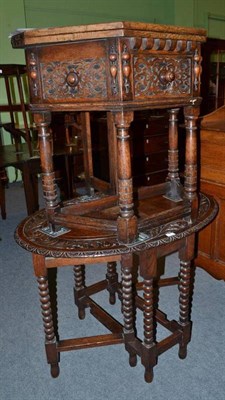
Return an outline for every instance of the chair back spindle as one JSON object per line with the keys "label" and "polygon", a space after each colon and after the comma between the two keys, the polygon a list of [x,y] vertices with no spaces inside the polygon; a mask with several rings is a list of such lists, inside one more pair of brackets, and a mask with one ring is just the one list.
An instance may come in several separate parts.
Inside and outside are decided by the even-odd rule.
{"label": "chair back spindle", "polygon": [[34,155],[33,154],[32,147],[32,127],[30,127],[28,121],[29,121],[28,116],[29,111],[26,99],[25,88],[22,80],[26,79],[26,66],[18,64],[0,64],[0,76],[3,80],[3,85],[1,87],[3,92],[5,89],[5,93],[2,92],[1,99],[5,96],[4,102],[0,103],[0,113],[7,113],[8,115],[9,121],[0,123],[0,127],[11,134],[12,142],[15,143],[16,151],[19,152],[19,146],[23,138],[23,140],[27,143],[28,149],[30,156]]}

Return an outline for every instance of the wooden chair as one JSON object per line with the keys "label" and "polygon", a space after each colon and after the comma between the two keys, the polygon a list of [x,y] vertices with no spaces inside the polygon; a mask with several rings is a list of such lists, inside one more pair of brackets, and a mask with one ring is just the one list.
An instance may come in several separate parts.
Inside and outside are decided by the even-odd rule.
{"label": "wooden chair", "polygon": [[33,124],[29,123],[28,105],[26,100],[29,96],[28,92],[26,72],[26,66],[18,64],[0,64],[0,79],[4,81],[3,83],[1,99],[5,94],[7,103],[3,104],[0,104],[0,113],[7,113],[7,120],[0,122],[0,127],[4,128],[5,131],[10,133],[13,142],[15,143],[16,151],[19,151],[19,147],[23,138],[27,144],[30,156],[33,156],[32,141]]}
{"label": "wooden chair", "polygon": [[2,219],[6,219],[6,215],[5,198],[5,189],[6,185],[8,182],[8,178],[5,169],[0,169],[0,199],[1,213]]}
{"label": "wooden chair", "polygon": [[[6,169],[9,165],[15,167],[16,171],[21,170],[23,180],[24,182],[24,169],[29,167],[25,163],[29,158],[33,156],[32,138],[33,132],[33,126],[28,108],[28,104],[27,100],[29,96],[27,83],[26,66],[18,64],[0,64],[0,92],[1,96],[0,111],[1,114],[0,125],[2,132],[10,134],[10,141],[1,137],[1,151],[0,174],[0,198],[1,214],[3,219],[6,219],[5,191],[7,176]],[[31,194],[25,193],[27,198],[27,202],[30,203],[36,191],[37,194],[37,187],[34,191],[33,185],[37,183],[33,176],[32,178],[32,185],[28,190],[32,192]],[[10,144],[4,144],[5,141]],[[28,204],[29,212],[31,210]],[[24,153],[22,157],[20,153]],[[34,208],[36,210],[37,203]]]}
{"label": "wooden chair", "polygon": [[[29,91],[27,83],[27,79],[26,66],[17,64],[0,64],[0,99],[4,99],[4,102],[0,103],[0,130],[10,134],[10,144],[4,144],[4,141],[0,134],[0,206],[2,219],[6,219],[6,210],[5,189],[8,183],[6,168],[10,166],[14,167],[17,171],[21,171],[28,215],[33,213],[38,210],[39,206],[38,201],[38,185],[37,176],[41,171],[40,159],[38,149],[37,141],[34,134],[36,132],[32,117],[28,107],[29,99]],[[83,152],[80,148],[68,146],[67,140],[68,130],[75,122],[63,117],[63,123],[53,116],[51,126],[52,136],[54,143],[53,148],[56,179],[62,199],[67,199],[71,197],[73,193],[73,164],[83,164],[82,156]],[[83,124],[83,129],[87,129]]]}

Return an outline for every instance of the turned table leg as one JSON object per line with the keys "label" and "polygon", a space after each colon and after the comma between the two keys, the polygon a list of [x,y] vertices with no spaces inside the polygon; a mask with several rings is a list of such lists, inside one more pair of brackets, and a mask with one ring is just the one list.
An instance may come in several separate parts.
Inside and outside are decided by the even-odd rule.
{"label": "turned table leg", "polygon": [[182,200],[182,186],[180,182],[179,171],[179,164],[178,141],[178,116],[179,108],[169,110],[169,138],[168,161],[168,176],[167,178],[170,183],[170,186],[168,190],[165,195],[165,197],[173,201],[177,202]]}
{"label": "turned table leg", "polygon": [[199,205],[199,201],[197,193],[197,173],[198,169],[197,160],[197,122],[199,114],[199,107],[188,106],[190,107],[185,107],[184,112],[185,117],[186,135],[185,165],[185,170],[184,193],[186,199],[190,201],[191,205],[191,219],[194,220],[197,218],[198,209]]}
{"label": "turned table leg", "polygon": [[153,378],[153,368],[156,364],[157,360],[156,346],[155,339],[155,328],[154,307],[153,284],[153,277],[156,276],[157,268],[157,250],[153,248],[142,252],[140,255],[140,274],[143,278],[143,295],[144,303],[143,316],[144,334],[144,338],[142,348],[141,360],[145,368],[145,379],[148,383],[152,382]]}
{"label": "turned table leg", "polygon": [[78,264],[80,265],[75,265],[73,270],[74,272],[74,301],[78,308],[78,315],[80,319],[84,319],[85,317],[85,312],[86,304],[81,300],[84,298],[85,292],[85,265]]}
{"label": "turned table leg", "polygon": [[118,237],[119,241],[126,243],[130,243],[135,240],[137,233],[137,218],[134,214],[133,191],[133,186],[131,166],[130,141],[129,130],[130,125],[133,119],[133,112],[119,112],[115,114],[115,123],[117,131],[117,158],[118,168],[117,166],[118,174],[118,190],[119,200],[120,214],[117,221],[118,231]]}
{"label": "turned table leg", "polygon": [[49,127],[51,120],[51,113],[44,113],[34,114],[34,120],[38,130],[38,134],[40,153],[42,173],[42,179],[43,195],[45,202],[46,210],[49,222],[49,227],[50,231],[54,231],[55,227],[53,222],[52,217],[56,209],[59,208],[59,201],[57,191],[57,187],[55,178],[55,174],[53,164],[53,158],[52,135]]}
{"label": "turned table leg", "polygon": [[123,328],[124,336],[125,349],[129,352],[129,362],[132,367],[136,365],[137,361],[137,357],[136,353],[130,344],[135,341],[135,313],[133,281],[132,276],[133,258],[133,254],[126,254],[121,256],[122,276],[122,308],[124,323],[124,330]]}
{"label": "turned table leg", "polygon": [[179,293],[180,291],[179,300],[179,309],[180,307],[179,323],[182,329],[183,334],[182,336],[182,340],[179,347],[179,356],[182,360],[186,357],[187,353],[187,345],[191,338],[191,323],[190,319],[191,309],[191,266],[194,256],[194,248],[195,234],[186,239],[184,248],[180,250],[179,254],[180,260],[180,272]]}
{"label": "turned table leg", "polygon": [[45,257],[33,254],[33,260],[35,273],[37,277],[41,307],[43,324],[44,328],[45,336],[45,345],[47,360],[51,367],[51,374],[53,378],[58,377],[59,373],[59,354],[57,350],[57,344],[56,335],[54,327],[54,320],[53,316],[50,296],[49,291],[49,286],[48,279],[47,270],[45,266]]}
{"label": "turned table leg", "polygon": [[116,262],[108,262],[107,265],[107,270],[106,277],[108,284],[107,289],[109,293],[109,300],[110,304],[114,305],[116,301],[116,297],[115,295],[118,288],[118,276],[116,268],[117,266]]}

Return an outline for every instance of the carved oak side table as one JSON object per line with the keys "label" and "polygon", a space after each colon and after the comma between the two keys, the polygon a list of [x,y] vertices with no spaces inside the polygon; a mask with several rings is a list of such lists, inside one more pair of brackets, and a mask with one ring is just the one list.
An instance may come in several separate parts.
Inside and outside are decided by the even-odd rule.
{"label": "carved oak side table", "polygon": [[[35,274],[38,278],[45,332],[47,357],[53,376],[58,376],[58,356],[60,351],[86,347],[124,342],[130,357],[130,364],[135,365],[138,354],[145,368],[145,380],[151,382],[158,355],[178,343],[180,347],[179,354],[184,359],[190,336],[189,304],[190,296],[190,273],[191,261],[194,257],[195,233],[211,221],[217,210],[213,200],[199,194],[197,190],[197,133],[196,124],[200,106],[201,42],[205,41],[205,30],[129,22],[112,23],[32,30],[16,33],[11,40],[14,48],[25,48],[31,99],[30,107],[38,129],[42,170],[42,182],[46,209],[21,223],[16,233],[18,243],[33,253]],[[110,167],[116,172],[116,185],[106,193],[95,191],[97,184],[94,176],[89,175],[90,195],[68,201],[62,204],[58,201],[51,152],[51,133],[48,128],[52,111],[83,112],[85,122],[90,111],[107,111],[114,121],[109,134],[110,143],[118,143],[109,147],[109,158],[114,160]],[[169,115],[169,129],[168,176],[165,183],[141,188],[137,192],[133,189],[129,135],[129,129],[135,110],[167,108]],[[59,340],[55,331],[48,288],[48,270],[69,264],[75,265],[75,301],[78,306],[80,318],[84,318],[84,308],[90,307],[92,314],[110,329],[112,335],[79,339]],[[164,314],[156,308],[153,298],[153,281],[156,274],[158,257],[169,254],[174,251],[179,251],[181,262],[179,286],[180,292],[180,316],[178,322],[168,320]],[[106,288],[110,291],[110,302],[114,302],[116,292],[122,301],[124,327],[115,322],[92,302],[90,295]],[[82,264],[106,261],[108,267],[106,280],[90,288],[85,287]],[[178,112],[181,107],[184,111],[186,130],[185,175],[184,186],[180,183],[178,164]],[[144,312],[144,340],[140,340],[136,334],[134,314],[136,306]],[[132,277],[134,253],[139,254],[140,274],[143,278],[143,284],[138,283],[134,289]],[[154,330],[156,320],[172,333],[160,344],[156,340]],[[122,284],[118,283],[115,268],[115,261],[121,261]],[[85,156],[85,166],[89,164],[90,144]],[[87,129],[83,139],[87,142],[89,127],[86,123]],[[142,298],[137,294],[136,289],[141,289],[144,293]]]}

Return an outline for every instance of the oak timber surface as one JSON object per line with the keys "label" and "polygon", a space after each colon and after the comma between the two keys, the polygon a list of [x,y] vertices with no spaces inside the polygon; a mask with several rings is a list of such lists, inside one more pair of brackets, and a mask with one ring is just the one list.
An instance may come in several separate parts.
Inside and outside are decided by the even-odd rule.
{"label": "oak timber surface", "polygon": [[217,216],[213,223],[205,229],[199,234],[199,246],[198,257],[195,264],[202,267],[214,277],[216,278],[225,280],[225,249],[224,245],[225,241],[225,199],[225,115],[225,106],[224,106],[203,117],[201,124],[201,190],[213,196],[219,204],[219,211]]}
{"label": "oak timber surface", "polygon": [[176,38],[189,40],[205,41],[205,36],[206,32],[205,29],[198,29],[194,28],[173,26],[167,25],[149,24],[138,22],[131,22],[125,21],[123,22],[117,22],[93,24],[76,26],[59,27],[55,27],[40,29],[30,29],[23,32],[16,32],[12,38],[14,47],[20,47],[19,36],[23,37],[23,45],[28,45],[42,43],[51,43],[65,41],[102,38],[121,36],[143,36],[151,37],[152,33],[157,33],[158,36],[162,38],[167,38],[169,34],[172,39],[174,34]]}
{"label": "oak timber surface", "polygon": [[119,242],[115,231],[105,232],[101,229],[90,232],[87,228],[83,226],[77,227],[60,236],[50,237],[41,229],[47,226],[45,211],[41,210],[30,217],[25,219],[18,227],[15,234],[16,241],[27,250],[39,254],[44,254],[45,256],[62,257],[79,257],[117,255],[129,252],[134,250],[138,251],[144,249],[161,245],[175,241],[187,236],[201,229],[211,221],[215,216],[217,212],[217,205],[212,197],[207,197],[202,194],[198,217],[196,221],[192,223],[181,218],[174,219],[171,221],[155,225],[148,221],[139,232],[148,236],[141,237],[136,241],[131,244],[126,245]]}

